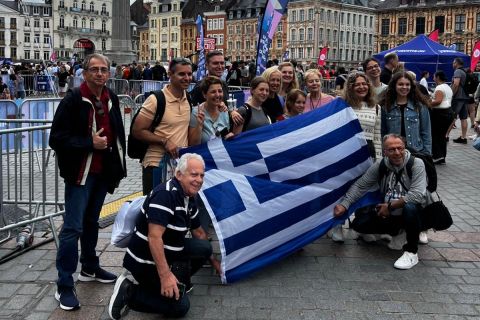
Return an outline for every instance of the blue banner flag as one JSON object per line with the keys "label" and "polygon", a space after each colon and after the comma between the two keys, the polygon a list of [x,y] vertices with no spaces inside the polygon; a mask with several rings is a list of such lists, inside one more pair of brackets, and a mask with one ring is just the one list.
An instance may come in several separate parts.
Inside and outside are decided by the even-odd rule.
{"label": "blue banner flag", "polygon": [[[372,163],[370,159],[366,141],[356,115],[342,99],[336,99],[324,107],[290,119],[243,133],[231,140],[214,139],[205,144],[184,149],[181,153],[192,152],[200,154],[205,159],[206,169],[204,183],[200,195],[211,217],[219,240],[222,257],[222,282],[227,283],[239,280],[262,268],[283,258],[322,236],[333,226],[343,222],[347,218],[339,219],[333,217],[333,209],[354,181],[366,171]],[[356,207],[372,203],[373,199],[364,198]]]}
{"label": "blue banner flag", "polygon": [[287,8],[288,0],[268,0],[265,7],[264,14],[258,29],[257,57],[256,58],[256,75],[261,75],[266,68],[266,64],[268,59],[269,48],[274,34],[281,19]]}
{"label": "blue banner flag", "polygon": [[204,37],[203,25],[203,21],[202,17],[198,14],[196,21],[197,31],[199,36],[200,42],[200,46],[198,63],[198,67],[196,75],[196,81],[199,81],[204,78],[206,73],[205,64],[206,63],[205,58]]}

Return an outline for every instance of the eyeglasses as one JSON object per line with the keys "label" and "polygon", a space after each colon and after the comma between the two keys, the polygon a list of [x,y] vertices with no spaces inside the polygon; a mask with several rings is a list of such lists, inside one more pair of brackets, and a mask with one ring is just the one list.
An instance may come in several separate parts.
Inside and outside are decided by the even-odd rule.
{"label": "eyeglasses", "polygon": [[97,98],[95,96],[95,102],[94,104],[96,112],[99,116],[104,116],[105,113],[104,110],[102,102]]}
{"label": "eyeglasses", "polygon": [[397,151],[402,152],[406,149],[403,147],[396,147],[392,148],[384,149],[389,153],[395,153]]}
{"label": "eyeglasses", "polygon": [[109,69],[105,67],[90,67],[89,69],[88,67],[88,72],[93,73],[95,74],[101,72],[99,73],[105,74],[109,72]]}
{"label": "eyeglasses", "polygon": [[380,69],[380,66],[377,64],[369,66],[365,69],[368,71],[375,69]]}

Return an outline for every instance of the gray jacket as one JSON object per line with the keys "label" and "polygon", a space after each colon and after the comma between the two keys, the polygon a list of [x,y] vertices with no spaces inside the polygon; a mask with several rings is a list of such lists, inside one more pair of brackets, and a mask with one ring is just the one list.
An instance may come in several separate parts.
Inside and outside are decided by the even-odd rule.
{"label": "gray jacket", "polygon": [[[388,185],[388,181],[391,181],[394,174],[404,168],[411,155],[409,151],[405,149],[405,156],[404,163],[399,167],[394,167],[389,161],[387,157],[384,158],[387,167],[389,171],[383,178],[378,186],[379,168],[382,159],[378,160],[351,186],[340,203],[343,206],[348,209],[352,204],[358,200],[369,191],[379,188],[383,196],[385,195]],[[405,168],[402,173],[401,180],[408,190],[408,191],[404,197],[405,203],[416,203],[425,206],[427,202],[427,185],[425,167],[423,162],[421,159],[415,158],[412,168],[412,179],[409,178]]]}

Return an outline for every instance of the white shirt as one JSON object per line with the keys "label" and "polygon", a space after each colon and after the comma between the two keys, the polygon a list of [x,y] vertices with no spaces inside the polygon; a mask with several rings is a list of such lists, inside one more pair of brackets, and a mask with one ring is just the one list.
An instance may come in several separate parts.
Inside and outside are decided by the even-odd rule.
{"label": "white shirt", "polygon": [[451,103],[453,95],[452,89],[445,83],[438,85],[435,89],[434,94],[435,96],[435,92],[440,91],[443,93],[443,99],[441,103],[437,106],[432,108],[439,109],[447,109],[451,107]]}
{"label": "white shirt", "polygon": [[420,84],[426,88],[428,92],[429,89],[428,84],[428,83],[426,79],[426,78],[421,77],[423,78],[420,80]]}

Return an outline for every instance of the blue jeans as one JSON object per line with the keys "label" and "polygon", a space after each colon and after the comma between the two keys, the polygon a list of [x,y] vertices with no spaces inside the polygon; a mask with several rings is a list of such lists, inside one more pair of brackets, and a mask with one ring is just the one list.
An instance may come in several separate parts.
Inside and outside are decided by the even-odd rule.
{"label": "blue jeans", "polygon": [[[159,314],[169,317],[182,317],[188,312],[190,305],[187,293],[177,301],[173,298],[167,298],[161,295],[161,285],[158,273],[155,273],[154,275],[137,272],[130,270],[133,276],[138,283],[132,286],[132,290],[129,295],[128,306],[135,311]],[[212,248],[210,242],[206,240],[201,240],[193,238],[186,238],[183,254],[182,261],[190,261],[190,269],[191,275],[195,274],[212,254]],[[170,264],[175,261],[166,261]]]}
{"label": "blue jeans", "polygon": [[98,219],[107,191],[107,186],[101,176],[96,174],[91,174],[87,177],[85,185],[76,185],[65,182],[65,208],[64,223],[59,238],[60,243],[57,254],[56,265],[58,272],[58,279],[57,283],[58,287],[73,287],[74,285],[72,274],[76,271],[78,262],[78,241],[80,238],[81,250],[80,261],[83,269],[93,272],[99,267],[99,259],[96,254],[95,250],[98,238]]}

